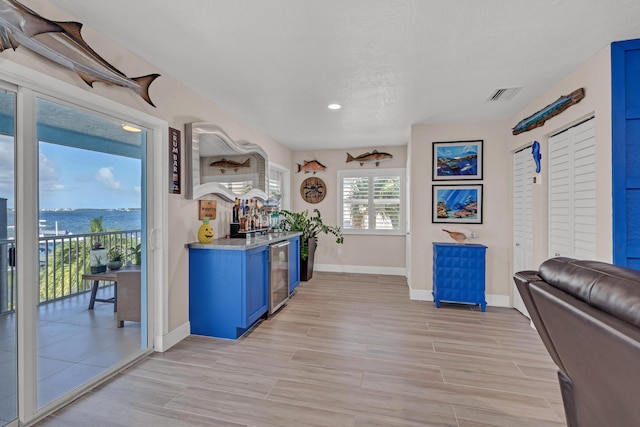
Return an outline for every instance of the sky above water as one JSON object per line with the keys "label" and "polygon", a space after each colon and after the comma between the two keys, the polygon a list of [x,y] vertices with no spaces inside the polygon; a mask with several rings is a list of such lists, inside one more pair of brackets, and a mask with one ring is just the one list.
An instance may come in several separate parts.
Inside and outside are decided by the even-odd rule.
{"label": "sky above water", "polygon": [[[91,208],[99,209],[116,208],[141,208],[141,160],[42,142],[39,146],[38,174],[39,178],[39,209],[68,209]],[[6,198],[8,207],[15,207],[14,187],[15,159],[13,138],[0,135],[0,198]]]}

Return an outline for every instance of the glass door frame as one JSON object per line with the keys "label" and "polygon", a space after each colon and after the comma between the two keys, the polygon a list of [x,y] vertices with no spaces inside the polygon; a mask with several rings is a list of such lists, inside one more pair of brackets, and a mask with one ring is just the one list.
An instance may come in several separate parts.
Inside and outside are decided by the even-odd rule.
{"label": "glass door frame", "polygon": [[[17,86],[0,80],[0,90],[6,91],[14,94],[15,103],[14,106],[14,136],[14,154],[13,159],[14,165],[13,180],[14,212],[14,227],[17,227],[16,223],[19,219],[16,196],[17,190],[17,177],[18,173],[17,166],[17,152],[19,144],[17,137],[17,118],[18,88]],[[16,288],[14,296],[13,294],[16,323],[15,329],[16,341],[15,345],[16,347],[16,379],[17,381],[18,371],[18,358],[20,355],[17,342],[19,322],[18,321],[17,296],[18,280],[16,271],[14,285]],[[19,411],[17,406],[18,402],[18,398],[17,394],[18,388],[18,382],[16,381],[16,417],[14,420],[5,425],[5,427],[17,427],[19,424]],[[13,242],[19,247],[19,241],[17,239]],[[14,228],[14,238],[16,237],[15,232],[18,228]],[[19,264],[17,261],[16,266]],[[15,250],[17,252],[17,246]]]}
{"label": "glass door frame", "polygon": [[144,186],[141,202],[146,205],[146,216],[142,219],[143,235],[146,239],[147,249],[143,256],[143,279],[147,284],[147,349],[79,388],[38,410],[36,395],[36,343],[37,287],[22,285],[39,283],[38,263],[16,262],[18,342],[18,418],[21,423],[29,423],[39,420],[79,396],[123,367],[162,345],[162,337],[168,333],[167,235],[168,167],[168,123],[141,111],[120,104],[21,65],[5,61],[0,69],[0,81],[17,87],[16,112],[16,187],[15,209],[21,216],[21,222],[16,217],[16,240],[20,242],[16,249],[16,259],[21,260],[38,259],[38,178],[35,173],[38,163],[38,145],[36,135],[36,97],[47,98],[96,113],[139,125],[147,130],[146,154],[142,160]]}

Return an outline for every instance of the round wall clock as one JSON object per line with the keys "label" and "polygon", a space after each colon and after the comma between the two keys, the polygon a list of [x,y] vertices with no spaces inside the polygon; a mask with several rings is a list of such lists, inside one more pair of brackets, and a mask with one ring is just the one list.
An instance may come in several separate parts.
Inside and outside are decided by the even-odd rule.
{"label": "round wall clock", "polygon": [[307,202],[313,204],[321,202],[324,198],[326,194],[326,188],[325,184],[323,180],[317,177],[309,177],[302,182],[300,188],[300,194],[303,199]]}

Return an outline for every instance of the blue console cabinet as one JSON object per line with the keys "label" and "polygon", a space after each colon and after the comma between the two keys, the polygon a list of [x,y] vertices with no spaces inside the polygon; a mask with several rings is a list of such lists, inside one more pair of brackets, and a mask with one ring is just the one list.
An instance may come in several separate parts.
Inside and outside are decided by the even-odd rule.
{"label": "blue console cabinet", "polygon": [[438,309],[441,301],[467,303],[480,305],[483,313],[486,309],[485,290],[485,262],[486,246],[477,244],[433,243],[433,298]]}
{"label": "blue console cabinet", "polygon": [[189,248],[189,316],[192,334],[236,339],[260,319],[268,310],[268,246],[262,246],[251,249],[237,250]]}

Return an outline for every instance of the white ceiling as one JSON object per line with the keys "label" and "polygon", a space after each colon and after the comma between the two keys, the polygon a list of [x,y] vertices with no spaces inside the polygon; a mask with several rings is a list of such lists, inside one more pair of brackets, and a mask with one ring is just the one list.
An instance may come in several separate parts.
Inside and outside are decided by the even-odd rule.
{"label": "white ceiling", "polygon": [[[112,0],[106,1],[50,0],[58,6],[157,67],[149,71],[173,76],[199,93],[294,150],[369,147],[407,144],[412,124],[513,119],[515,113],[611,42],[640,37],[640,0],[196,0]],[[509,102],[485,102],[494,89],[523,85],[523,89]],[[327,110],[327,104],[336,102],[344,107],[338,111]]]}

